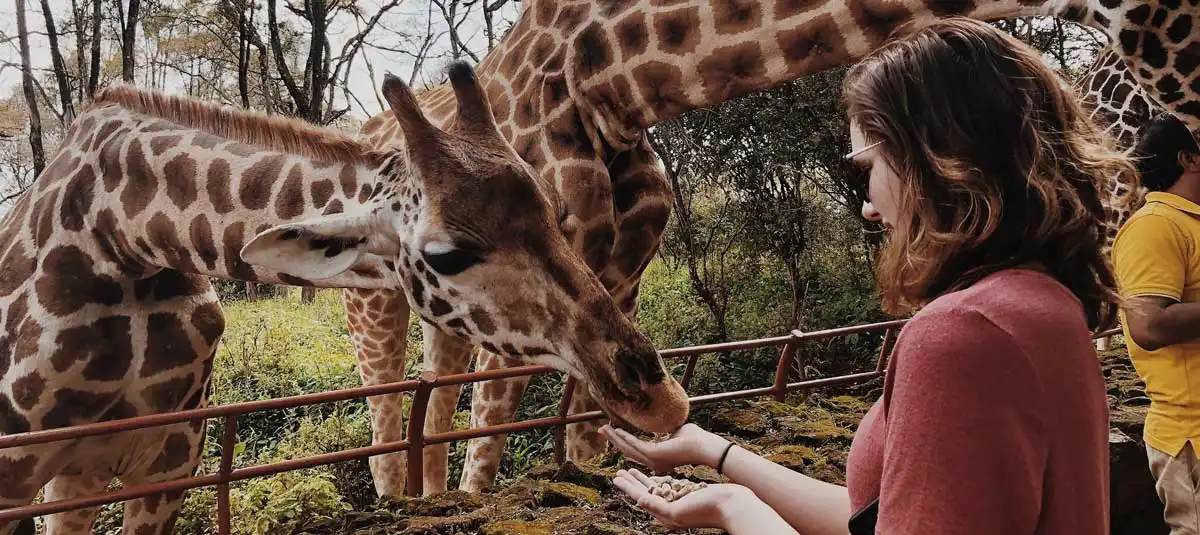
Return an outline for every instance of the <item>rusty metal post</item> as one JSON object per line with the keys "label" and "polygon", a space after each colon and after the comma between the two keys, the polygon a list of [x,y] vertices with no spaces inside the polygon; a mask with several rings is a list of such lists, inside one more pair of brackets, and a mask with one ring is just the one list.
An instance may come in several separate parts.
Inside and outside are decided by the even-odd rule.
{"label": "rusty metal post", "polygon": [[224,418],[224,430],[221,447],[221,456],[219,468],[219,483],[217,487],[218,529],[218,535],[229,535],[231,531],[231,508],[229,483],[232,470],[234,446],[236,442],[237,420],[236,415],[231,415]]}
{"label": "rusty metal post", "polygon": [[[565,461],[565,424],[553,427],[554,449],[555,464],[561,466]],[[563,388],[563,393],[557,416],[560,418],[564,418],[568,415],[569,407],[573,397],[576,381],[573,376],[568,375]]]}
{"label": "rusty metal post", "polygon": [[688,357],[680,383],[685,391],[690,387],[690,382],[693,376],[698,359],[700,355],[698,354],[693,354]]}
{"label": "rusty metal post", "polygon": [[424,432],[424,425],[431,392],[437,385],[438,376],[434,372],[426,371],[419,375],[419,384],[415,392],[411,410],[407,435],[409,446],[407,452],[408,473],[407,478],[407,494],[414,497],[423,494],[423,466],[422,462],[425,437]]}
{"label": "rusty metal post", "polygon": [[771,389],[772,395],[776,401],[783,402],[786,398],[791,363],[797,347],[799,338],[797,336],[798,331],[793,331],[793,338],[787,342],[782,350],[778,361],[775,379]]}

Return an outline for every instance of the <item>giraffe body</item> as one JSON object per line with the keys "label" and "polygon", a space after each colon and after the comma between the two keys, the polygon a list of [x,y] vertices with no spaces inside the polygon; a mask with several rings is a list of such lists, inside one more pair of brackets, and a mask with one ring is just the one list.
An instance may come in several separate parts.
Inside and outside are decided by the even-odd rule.
{"label": "giraffe body", "polygon": [[[1096,28],[1110,37],[1120,58],[1138,66],[1138,80],[1148,92],[1161,94],[1168,107],[1200,132],[1200,79],[1198,73],[1200,8],[1197,1],[1078,0],[958,2],[902,1],[790,1],[722,0],[718,2],[642,0],[528,0],[514,26],[478,66],[502,135],[533,168],[542,188],[553,201],[561,230],[628,316],[635,319],[639,279],[658,247],[674,198],[660,161],[644,137],[646,129],[685,113],[779,85],[804,74],[848,64],[879,46],[899,24],[955,15],[987,20],[1032,16],[1057,16]],[[471,426],[493,425],[513,420],[528,380],[520,378],[476,384],[472,404]],[[493,482],[505,442],[504,435],[471,440],[459,488],[473,492]],[[464,372],[472,359],[470,345],[442,339],[436,330],[423,331],[425,368],[441,374]],[[405,330],[398,329],[390,336],[373,329],[374,346],[355,344],[359,360],[390,364],[374,368],[403,369]],[[403,314],[400,293],[388,290],[355,290],[344,293],[351,332],[386,321],[363,314],[355,304],[377,298]],[[399,495],[404,487],[404,455],[373,457],[371,470],[380,495]],[[596,423],[580,423],[567,426],[568,458],[577,461],[602,451]],[[375,442],[398,439],[403,420],[396,402],[372,402],[372,415]],[[460,389],[447,388],[435,393],[426,418],[426,433],[447,431]],[[424,459],[425,493],[446,490],[446,448],[429,448]],[[400,143],[392,117],[385,113],[368,120],[359,135],[374,147]],[[421,104],[437,122],[452,110],[447,86],[437,86],[421,95]],[[479,370],[506,365],[506,359],[480,349],[475,361]],[[573,393],[571,413],[596,408],[585,390]],[[363,374],[364,384],[387,382],[386,374]]]}
{"label": "giraffe body", "polygon": [[[546,363],[579,378],[615,417],[644,429],[667,431],[683,424],[688,400],[646,338],[620,312],[595,275],[575,257],[555,227],[549,207],[525,165],[498,134],[486,99],[470,68],[458,63],[449,70],[456,107],[446,129],[430,125],[406,86],[393,77],[385,77],[384,94],[406,138],[405,148],[374,151],[354,140],[300,123],[117,86],[105,89],[75,121],[47,169],[0,221],[0,323],[0,433],[7,434],[202,407],[207,401],[213,358],[225,322],[209,277],[309,286],[399,290],[432,329],[528,362]],[[168,480],[191,474],[200,459],[203,421],[0,451],[0,509],[27,504],[44,485],[51,500],[100,492],[115,477],[127,486]],[[126,533],[169,533],[184,495],[175,493],[128,502],[125,513]],[[96,510],[56,514],[48,520],[47,533],[88,533]],[[368,300],[367,309],[383,315],[394,312]],[[9,535],[16,525],[0,525],[0,534]]]}

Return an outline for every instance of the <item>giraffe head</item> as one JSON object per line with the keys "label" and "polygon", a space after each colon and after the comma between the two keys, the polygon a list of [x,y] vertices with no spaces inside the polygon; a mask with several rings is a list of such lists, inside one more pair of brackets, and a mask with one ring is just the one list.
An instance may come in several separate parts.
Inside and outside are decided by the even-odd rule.
{"label": "giraffe head", "polygon": [[449,78],[457,100],[457,113],[440,129],[427,119],[407,85],[389,74],[382,88],[405,142],[380,156],[375,188],[363,204],[340,213],[280,225],[264,230],[242,249],[243,260],[312,281],[341,274],[372,254],[393,267],[414,311],[433,326],[494,352],[527,362],[547,364],[584,382],[610,415],[649,432],[672,432],[684,423],[690,410],[685,391],[671,376],[649,339],[622,314],[599,280],[570,247],[529,167],[501,137],[486,97],[471,68],[462,62],[450,67]]}

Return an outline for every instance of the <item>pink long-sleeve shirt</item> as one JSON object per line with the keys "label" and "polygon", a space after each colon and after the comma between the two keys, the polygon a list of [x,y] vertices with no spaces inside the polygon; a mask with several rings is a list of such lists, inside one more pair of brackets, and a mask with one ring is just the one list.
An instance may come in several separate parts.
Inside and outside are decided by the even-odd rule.
{"label": "pink long-sleeve shirt", "polygon": [[862,419],[847,460],[847,483],[852,508],[855,512],[879,498],[876,533],[890,535],[1024,535],[1108,535],[1108,417],[1104,381],[1079,300],[1053,278],[1035,271],[1016,269],[996,273],[963,290],[940,297],[913,317],[901,332],[889,363],[883,396]]}

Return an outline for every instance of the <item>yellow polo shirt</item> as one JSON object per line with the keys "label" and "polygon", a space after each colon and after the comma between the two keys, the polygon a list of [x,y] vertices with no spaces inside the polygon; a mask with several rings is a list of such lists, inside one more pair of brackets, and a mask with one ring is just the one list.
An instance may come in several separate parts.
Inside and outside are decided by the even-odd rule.
{"label": "yellow polo shirt", "polygon": [[[1127,298],[1142,295],[1164,296],[1180,302],[1200,302],[1200,206],[1182,197],[1164,192],[1149,192],[1146,202],[1119,231],[1112,249],[1113,265],[1122,295]],[[1130,337],[1123,310],[1121,318],[1128,350],[1135,369],[1145,383],[1147,396],[1151,401],[1145,425],[1144,440],[1149,445],[1174,457],[1189,440],[1200,455],[1200,341],[1189,341],[1150,352],[1140,347]]]}

